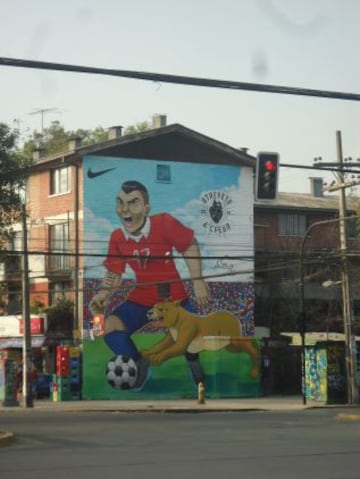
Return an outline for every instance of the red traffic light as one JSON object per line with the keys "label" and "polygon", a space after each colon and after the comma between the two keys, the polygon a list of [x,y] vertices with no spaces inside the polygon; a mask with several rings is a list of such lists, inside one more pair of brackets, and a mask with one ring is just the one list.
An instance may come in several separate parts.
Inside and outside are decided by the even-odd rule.
{"label": "red traffic light", "polygon": [[257,157],[256,174],[256,189],[255,194],[257,199],[275,199],[277,195],[277,189],[279,166],[279,154],[274,152],[260,152]]}
{"label": "red traffic light", "polygon": [[265,167],[266,171],[271,172],[275,171],[277,167],[277,161],[273,160],[267,160],[265,163]]}

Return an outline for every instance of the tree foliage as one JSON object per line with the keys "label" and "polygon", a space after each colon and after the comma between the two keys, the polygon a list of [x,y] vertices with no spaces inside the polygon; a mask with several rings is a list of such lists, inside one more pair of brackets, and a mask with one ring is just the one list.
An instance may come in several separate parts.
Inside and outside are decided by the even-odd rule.
{"label": "tree foliage", "polygon": [[38,149],[44,150],[45,156],[50,156],[67,150],[69,141],[74,138],[81,138],[83,146],[85,146],[107,140],[107,133],[105,129],[99,126],[91,130],[81,129],[71,130],[67,130],[61,125],[59,121],[53,121],[49,127],[40,132],[36,130],[32,133],[31,137],[24,144],[23,150],[26,155],[31,156],[34,151]]}
{"label": "tree foliage", "polygon": [[68,298],[65,295],[58,298],[55,304],[47,308],[44,308],[44,312],[46,312],[48,321],[48,331],[53,333],[54,332],[58,332],[70,334],[73,328],[74,320],[74,302]]}
{"label": "tree foliage", "polygon": [[[6,124],[0,123],[0,251],[4,252],[8,241],[11,236],[11,225],[18,220],[21,213],[22,193],[26,176],[26,169],[30,162],[23,153],[17,146],[17,142],[19,135],[18,130],[13,130]],[[0,255],[0,260],[3,256],[4,255]]]}
{"label": "tree foliage", "polygon": [[[108,139],[108,131],[99,125],[94,129],[85,129],[67,130],[61,125],[59,121],[53,121],[49,127],[44,129],[42,132],[35,130],[30,137],[25,143],[23,149],[24,154],[30,157],[35,150],[40,149],[44,150],[44,155],[49,156],[66,151],[68,147],[68,142],[72,139],[77,138],[81,138],[83,146],[87,146],[105,141]],[[124,134],[132,134],[141,132],[150,129],[150,124],[146,121],[125,127]]]}
{"label": "tree foliage", "polygon": [[132,134],[141,133],[141,132],[149,130],[151,127],[150,123],[146,121],[142,121],[144,122],[139,122],[133,125],[131,125],[127,127],[124,129],[124,133],[125,135]]}

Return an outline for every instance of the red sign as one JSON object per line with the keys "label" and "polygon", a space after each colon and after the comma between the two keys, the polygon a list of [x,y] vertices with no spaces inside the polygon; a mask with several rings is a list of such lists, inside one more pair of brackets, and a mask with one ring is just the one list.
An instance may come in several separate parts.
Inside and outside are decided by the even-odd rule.
{"label": "red sign", "polygon": [[[34,317],[32,316],[30,320],[31,326],[31,334],[35,335],[44,334],[44,318],[40,317]],[[24,333],[24,322],[22,318],[20,320],[20,334],[23,335]]]}
{"label": "red sign", "polygon": [[[0,338],[9,337],[20,337],[24,335],[24,321],[20,315],[10,315],[6,316],[0,316]],[[47,315],[41,316],[31,314],[30,317],[30,325],[31,335],[42,335],[45,333],[45,329],[47,329],[46,316]]]}

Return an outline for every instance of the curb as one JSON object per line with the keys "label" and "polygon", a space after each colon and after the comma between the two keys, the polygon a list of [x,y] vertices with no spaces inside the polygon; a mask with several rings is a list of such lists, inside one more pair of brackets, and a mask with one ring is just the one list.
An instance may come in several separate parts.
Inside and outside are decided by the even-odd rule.
{"label": "curb", "polygon": [[336,418],[337,420],[347,422],[356,422],[360,421],[360,414],[348,413],[339,413]]}
{"label": "curb", "polygon": [[14,442],[15,437],[13,433],[4,431],[0,431],[0,447],[9,445]]}

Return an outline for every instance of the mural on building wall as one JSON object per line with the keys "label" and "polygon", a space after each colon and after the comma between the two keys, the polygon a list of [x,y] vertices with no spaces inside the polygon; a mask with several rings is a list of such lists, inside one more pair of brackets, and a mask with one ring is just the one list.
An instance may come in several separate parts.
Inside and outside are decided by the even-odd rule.
{"label": "mural on building wall", "polygon": [[192,396],[199,382],[205,383],[207,394],[217,397],[256,395],[259,389],[258,346],[252,335],[254,330],[253,307],[254,299],[253,272],[252,175],[242,167],[89,156],[84,159],[84,314],[83,394],[85,398],[182,397]]}

